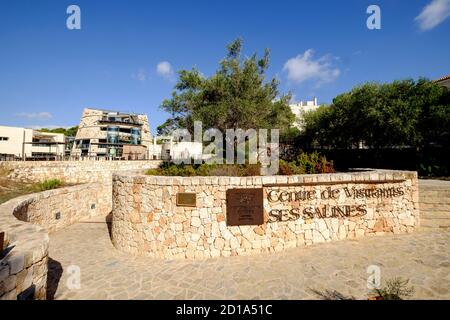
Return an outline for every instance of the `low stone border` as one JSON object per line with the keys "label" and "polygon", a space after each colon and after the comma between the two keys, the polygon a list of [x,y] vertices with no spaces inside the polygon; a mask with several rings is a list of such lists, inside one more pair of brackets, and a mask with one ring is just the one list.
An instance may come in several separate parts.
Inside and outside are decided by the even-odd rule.
{"label": "low stone border", "polygon": [[24,299],[28,298],[45,299],[47,281],[49,233],[60,229],[79,221],[99,215],[106,216],[111,210],[111,186],[98,183],[91,183],[57,189],[21,196],[8,201],[0,206],[0,231],[4,231],[9,244],[5,251],[6,255],[0,261],[0,299]]}
{"label": "low stone border", "polygon": [[[6,238],[9,243],[5,251],[6,255],[0,261],[0,299],[5,300],[14,300],[22,297],[18,296],[23,293],[28,293],[36,299],[46,299],[46,292],[48,261],[48,252],[49,238],[47,230],[40,226],[18,220],[14,217],[13,213],[16,207],[27,201],[27,197],[20,197],[20,199],[13,199],[1,205],[0,206],[0,229],[5,232]],[[28,297],[23,296],[24,299]]]}
{"label": "low stone border", "polygon": [[88,219],[97,216],[105,216],[111,212],[111,186],[100,183],[89,183],[85,184],[50,190],[38,193],[31,196],[26,196],[19,198],[19,202],[14,210],[14,216],[21,221],[25,221],[45,227],[49,233],[62,229],[76,222]]}
{"label": "low stone border", "polygon": [[0,161],[0,167],[10,171],[8,175],[12,180],[41,182],[47,179],[59,179],[69,183],[74,183],[76,184],[92,182],[102,182],[107,184],[111,184],[112,178],[112,173],[117,171],[142,170],[157,168],[161,162],[160,160],[135,160],[131,161],[123,160],[118,161],[108,160],[76,160],[70,161]]}

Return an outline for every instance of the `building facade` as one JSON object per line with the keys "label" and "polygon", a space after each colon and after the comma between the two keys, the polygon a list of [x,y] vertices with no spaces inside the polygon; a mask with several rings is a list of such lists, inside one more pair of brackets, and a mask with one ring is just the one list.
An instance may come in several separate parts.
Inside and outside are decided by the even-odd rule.
{"label": "building facade", "polygon": [[294,125],[296,127],[301,130],[304,126],[304,114],[307,112],[316,110],[319,107],[316,96],[313,100],[309,101],[301,101],[290,105],[291,110],[294,115],[295,115],[296,119]]}
{"label": "building facade", "polygon": [[201,142],[181,141],[175,141],[174,136],[158,136],[153,138],[153,144],[150,148],[150,158],[154,159],[171,160],[187,160],[185,161],[201,159],[203,160],[208,159],[211,155],[203,155],[203,145]]}
{"label": "building facade", "polygon": [[446,75],[448,76],[441,77],[440,79],[435,80],[436,83],[442,86],[444,86],[448,88],[450,88],[450,75]]}
{"label": "building facade", "polygon": [[50,160],[63,159],[65,152],[65,138],[64,134],[40,132],[40,131],[28,128],[3,126],[0,126],[0,160],[38,160],[36,159]]}
{"label": "building facade", "polygon": [[149,126],[147,115],[143,114],[136,114],[97,109],[85,108],[83,113],[72,149],[71,156],[77,158],[104,158],[133,160],[144,159],[148,159],[149,155],[149,148],[152,143],[152,138]]}

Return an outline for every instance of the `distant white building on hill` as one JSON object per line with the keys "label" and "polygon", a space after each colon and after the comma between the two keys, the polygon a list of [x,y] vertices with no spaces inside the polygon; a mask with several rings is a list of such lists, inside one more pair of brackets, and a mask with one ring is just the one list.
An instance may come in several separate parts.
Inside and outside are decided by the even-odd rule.
{"label": "distant white building on hill", "polygon": [[317,110],[318,106],[319,108],[318,102],[316,97],[314,97],[314,99],[310,101],[300,101],[296,103],[290,104],[290,107],[292,112],[296,117],[295,123],[294,124],[297,128],[301,130],[303,128],[304,122],[304,114],[307,112]]}

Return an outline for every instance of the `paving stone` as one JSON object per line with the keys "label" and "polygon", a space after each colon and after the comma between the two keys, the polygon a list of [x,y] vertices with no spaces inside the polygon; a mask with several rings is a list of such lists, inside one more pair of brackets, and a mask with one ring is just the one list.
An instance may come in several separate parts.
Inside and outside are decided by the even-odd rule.
{"label": "paving stone", "polygon": [[[55,299],[324,299],[327,293],[337,292],[343,297],[354,297],[358,299],[367,299],[367,267],[372,264],[380,266],[382,281],[395,277],[409,278],[415,290],[413,299],[450,299],[450,249],[450,231],[426,231],[400,235],[387,235],[364,238],[357,240],[346,240],[289,249],[275,253],[213,258],[202,260],[166,260],[148,257],[135,257],[115,249],[110,240],[107,225],[103,223],[78,223],[50,235],[49,253],[51,258],[62,266],[62,275],[58,277],[58,268],[51,270],[49,277],[57,280],[48,282],[57,284]],[[70,265],[78,265],[81,271],[81,290],[71,290],[65,285],[69,276],[67,270]]]}

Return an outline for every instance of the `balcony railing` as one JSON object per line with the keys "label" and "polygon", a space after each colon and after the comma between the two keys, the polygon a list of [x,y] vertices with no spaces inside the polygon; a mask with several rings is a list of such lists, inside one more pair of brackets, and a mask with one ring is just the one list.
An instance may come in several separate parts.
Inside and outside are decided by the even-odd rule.
{"label": "balcony railing", "polygon": [[98,121],[101,123],[111,123],[122,124],[135,125],[142,126],[142,124],[140,121],[131,119],[132,118],[115,118],[103,117]]}

